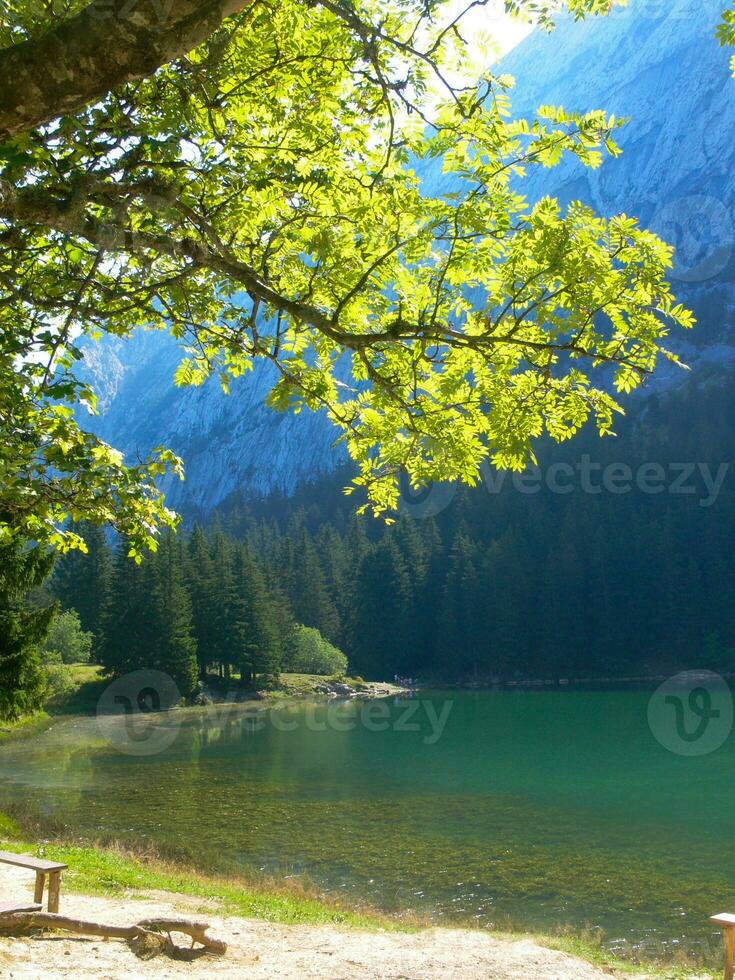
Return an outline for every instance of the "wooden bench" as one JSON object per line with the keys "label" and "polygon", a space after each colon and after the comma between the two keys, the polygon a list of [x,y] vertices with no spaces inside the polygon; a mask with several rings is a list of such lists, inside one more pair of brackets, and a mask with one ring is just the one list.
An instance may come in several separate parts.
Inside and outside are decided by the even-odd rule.
{"label": "wooden bench", "polygon": [[710,917],[710,921],[717,925],[722,929],[724,944],[724,976],[725,980],[733,980],[733,972],[735,964],[735,915],[726,913],[722,913],[717,915]]}
{"label": "wooden bench", "polygon": [[45,884],[47,876],[49,881],[48,896],[48,912],[53,913],[59,913],[61,874],[68,866],[61,863],[48,861],[30,856],[8,852],[0,851],[0,863],[35,871],[36,879],[34,897],[34,906],[33,911],[42,908]]}

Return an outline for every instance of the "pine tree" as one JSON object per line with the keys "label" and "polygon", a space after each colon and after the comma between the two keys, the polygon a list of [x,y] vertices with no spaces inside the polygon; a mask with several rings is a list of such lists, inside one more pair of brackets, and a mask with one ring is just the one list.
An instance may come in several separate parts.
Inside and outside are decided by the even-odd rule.
{"label": "pine tree", "polygon": [[206,640],[202,658],[207,662],[218,665],[223,679],[229,680],[232,668],[236,666],[237,660],[235,650],[236,640],[233,624],[233,605],[235,598],[235,589],[233,577],[233,546],[220,529],[216,529],[210,541],[210,553],[212,565],[212,590],[215,600],[212,610],[212,618],[209,636]]}
{"label": "pine tree", "polygon": [[104,622],[104,638],[100,651],[101,664],[115,677],[129,672],[151,666],[152,655],[158,639],[155,612],[155,576],[153,562],[150,558],[137,565],[128,556],[127,541],[121,540],[114,558],[113,569],[112,590]]}
{"label": "pine tree", "polygon": [[460,530],[456,535],[449,557],[449,565],[442,597],[438,621],[441,638],[441,655],[442,672],[451,676],[477,674],[485,658],[483,654],[487,641],[481,626],[482,602],[479,592],[474,560],[474,548],[466,531]]}
{"label": "pine tree", "polygon": [[57,564],[53,583],[55,593],[65,608],[74,610],[78,613],[82,629],[94,635],[94,654],[98,655],[102,644],[108,607],[111,596],[113,569],[113,555],[107,543],[105,532],[101,527],[88,524],[73,527],[84,538],[88,552],[74,551],[69,553]]}
{"label": "pine tree", "polygon": [[248,685],[257,674],[276,678],[280,670],[281,646],[273,607],[269,599],[264,578],[247,546],[242,545],[235,550],[233,566],[234,595],[232,603],[233,641],[233,653],[243,686]]}
{"label": "pine tree", "polygon": [[193,531],[188,543],[188,560],[186,564],[186,582],[192,608],[192,621],[193,633],[197,643],[197,652],[200,676],[204,678],[211,667],[214,658],[212,641],[219,626],[219,618],[221,614],[220,599],[217,593],[213,561],[210,544],[202,528],[198,525]]}
{"label": "pine tree", "polygon": [[352,647],[355,656],[349,660],[356,665],[358,672],[366,676],[378,678],[393,675],[416,661],[416,652],[411,641],[409,608],[411,592],[409,574],[400,552],[391,537],[385,537],[363,558],[358,575],[357,602],[354,617]]}
{"label": "pine tree", "polygon": [[46,686],[39,649],[49,629],[55,610],[54,605],[39,609],[30,607],[26,600],[27,592],[41,585],[51,571],[54,557],[38,547],[23,550],[11,544],[0,546],[0,719],[14,719],[42,707]]}
{"label": "pine tree", "polygon": [[155,628],[148,659],[148,665],[168,674],[174,681],[183,697],[188,698],[195,692],[198,677],[197,644],[193,632],[191,603],[184,582],[184,556],[182,542],[168,534],[162,541],[154,563],[155,570],[154,613],[152,618]]}
{"label": "pine tree", "polygon": [[298,623],[317,629],[329,642],[336,642],[340,633],[339,613],[328,591],[316,547],[306,531],[301,529],[295,549],[290,552],[288,573],[289,591],[294,617]]}

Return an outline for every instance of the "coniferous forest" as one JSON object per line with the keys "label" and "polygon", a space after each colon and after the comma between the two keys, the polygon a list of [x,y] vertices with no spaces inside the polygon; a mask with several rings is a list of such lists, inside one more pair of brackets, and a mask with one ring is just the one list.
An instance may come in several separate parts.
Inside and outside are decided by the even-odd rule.
{"label": "coniferous forest", "polygon": [[[58,563],[53,588],[64,606],[77,609],[84,628],[95,634],[97,657],[114,673],[149,665],[172,672],[184,691],[192,691],[198,673],[236,674],[245,684],[255,675],[276,675],[293,623],[312,627],[347,654],[352,672],[374,679],[410,674],[428,682],[502,679],[623,677],[702,667],[727,671],[735,662],[735,584],[733,478],[727,462],[735,456],[735,443],[730,428],[734,399],[728,388],[716,382],[662,401],[651,397],[635,421],[622,423],[619,438],[595,445],[594,439],[539,456],[541,473],[562,462],[558,491],[496,476],[474,490],[439,492],[440,510],[411,506],[393,526],[354,514],[354,503],[340,492],[348,477],[342,473],[300,491],[294,500],[233,501],[208,525],[164,539],[157,554],[136,566],[126,558],[126,544],[111,545],[100,530],[86,530],[90,554],[72,554]],[[666,476],[654,492],[603,481],[602,468],[624,459],[631,470],[654,463]],[[706,487],[695,460],[724,475],[716,493]],[[588,460],[587,485],[579,475],[583,459]]]}

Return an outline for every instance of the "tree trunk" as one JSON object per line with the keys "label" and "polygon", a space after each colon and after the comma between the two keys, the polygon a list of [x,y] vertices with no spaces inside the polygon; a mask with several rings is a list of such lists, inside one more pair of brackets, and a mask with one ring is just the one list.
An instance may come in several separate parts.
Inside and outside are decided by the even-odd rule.
{"label": "tree trunk", "polygon": [[101,99],[118,86],[150,76],[161,66],[185,54],[202,43],[219,28],[225,18],[246,6],[248,0],[95,0],[78,14],[49,31],[0,51],[0,143],[14,135],[45,124],[62,115],[70,115]]}

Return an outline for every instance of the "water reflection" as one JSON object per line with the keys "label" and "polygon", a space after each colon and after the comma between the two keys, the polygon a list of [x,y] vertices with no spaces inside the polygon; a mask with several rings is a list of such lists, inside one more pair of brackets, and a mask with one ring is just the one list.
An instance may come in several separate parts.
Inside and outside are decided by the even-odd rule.
{"label": "water reflection", "polygon": [[[47,733],[0,749],[0,788],[3,800],[24,801],[67,823],[76,832],[157,846],[226,870],[241,868],[304,874],[326,888],[342,890],[390,909],[419,910],[442,922],[458,918],[491,925],[513,924],[529,928],[601,926],[610,939],[695,941],[711,934],[706,918],[717,907],[735,906],[735,868],[722,846],[735,815],[735,790],[730,779],[731,744],[703,759],[682,759],[664,751],[647,729],[645,694],[454,693],[419,699],[407,719],[405,703],[390,702],[366,724],[366,704],[284,705],[271,712],[248,705],[170,713],[159,719],[176,737],[161,754],[134,758],[118,752],[110,732],[89,718],[63,721]],[[454,703],[437,740],[429,741],[445,701]],[[107,718],[103,725],[122,724],[122,719]]]}

